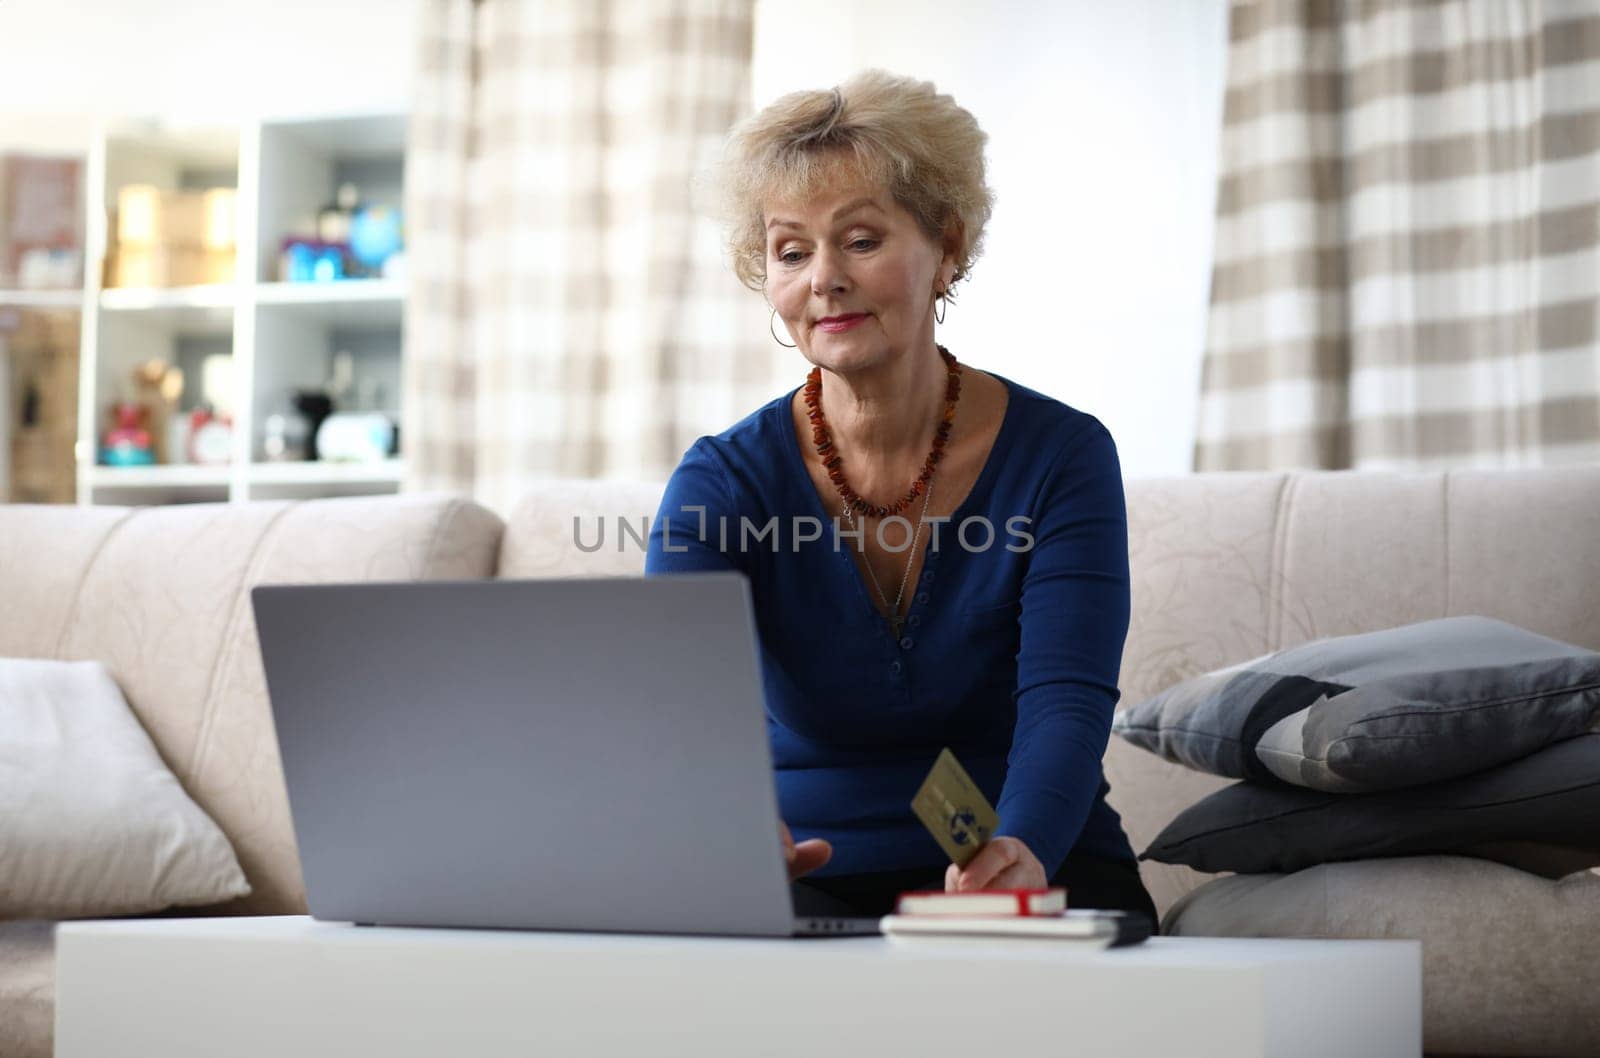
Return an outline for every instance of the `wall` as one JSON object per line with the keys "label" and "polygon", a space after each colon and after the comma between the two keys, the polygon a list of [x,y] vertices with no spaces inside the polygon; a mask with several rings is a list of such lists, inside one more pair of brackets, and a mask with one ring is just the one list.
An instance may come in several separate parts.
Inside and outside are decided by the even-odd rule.
{"label": "wall", "polygon": [[416,21],[415,0],[0,0],[0,143],[72,138],[76,119],[101,113],[158,115],[182,120],[230,122],[246,116],[280,116],[336,110],[391,109],[409,104]]}
{"label": "wall", "polygon": [[958,3],[947,0],[815,0],[806,4],[758,0],[753,93],[758,107],[789,90],[830,86],[860,67],[875,66],[928,79],[971,111],[989,134],[990,181],[998,196],[985,254],[939,334],[957,355],[1099,416],[1113,430],[1128,477],[1185,473],[1190,469],[1205,321],[1226,37],[1224,0],[1154,0]]}

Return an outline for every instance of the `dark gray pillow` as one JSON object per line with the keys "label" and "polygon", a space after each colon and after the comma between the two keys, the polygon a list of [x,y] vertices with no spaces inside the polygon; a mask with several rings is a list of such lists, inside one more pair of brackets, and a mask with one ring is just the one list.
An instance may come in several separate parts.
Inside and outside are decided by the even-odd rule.
{"label": "dark gray pillow", "polygon": [[1600,654],[1484,617],[1469,616],[1435,620],[1372,633],[1319,640],[1188,680],[1118,714],[1114,730],[1129,742],[1196,769],[1229,777],[1282,781],[1328,792],[1375,791],[1463,776],[1516,758],[1600,726]]}
{"label": "dark gray pillow", "polygon": [[1590,733],[1549,746],[1531,756],[1471,776],[1406,790],[1356,795],[1330,794],[1281,785],[1235,784],[1205,798],[1178,815],[1155,839],[1141,857],[1209,872],[1267,873],[1296,871],[1323,862],[1434,853],[1469,853],[1548,874],[1556,862],[1562,872],[1600,863],[1600,734]]}

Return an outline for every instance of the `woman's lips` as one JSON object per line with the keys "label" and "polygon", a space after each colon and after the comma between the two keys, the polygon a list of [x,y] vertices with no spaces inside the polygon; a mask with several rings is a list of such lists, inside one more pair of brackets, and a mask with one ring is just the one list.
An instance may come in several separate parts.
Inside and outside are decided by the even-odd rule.
{"label": "woman's lips", "polygon": [[827,333],[838,333],[849,330],[869,318],[867,314],[852,314],[848,315],[828,318],[818,321],[817,328]]}

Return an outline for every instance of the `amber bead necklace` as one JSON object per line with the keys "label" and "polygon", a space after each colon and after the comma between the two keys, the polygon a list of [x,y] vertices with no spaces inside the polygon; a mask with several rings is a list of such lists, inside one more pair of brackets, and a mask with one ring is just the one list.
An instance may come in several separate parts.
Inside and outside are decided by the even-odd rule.
{"label": "amber bead necklace", "polygon": [[871,504],[858,495],[845,478],[842,458],[835,449],[821,404],[821,368],[813,367],[805,384],[803,398],[808,409],[807,416],[812,425],[813,441],[817,454],[847,508],[856,514],[884,518],[899,513],[923,494],[943,454],[953,422],[960,393],[960,366],[953,354],[941,345],[936,347],[946,364],[947,376],[945,407],[922,470],[905,495],[893,505],[887,506]]}
{"label": "amber bead necklace", "polygon": [[960,366],[955,357],[942,345],[937,348],[947,367],[946,401],[944,410],[922,470],[905,495],[893,505],[874,505],[859,496],[844,477],[842,458],[835,449],[821,404],[821,369],[814,366],[808,377],[803,394],[813,432],[813,441],[817,454],[843,501],[843,513],[853,532],[858,531],[856,516],[863,518],[859,531],[865,532],[864,517],[886,518],[898,514],[920,496],[923,502],[907,555],[907,561],[896,596],[890,601],[869,561],[865,562],[870,579],[884,605],[895,636],[899,637],[903,619],[900,609],[931,499],[932,481],[936,467],[943,457],[960,393]]}

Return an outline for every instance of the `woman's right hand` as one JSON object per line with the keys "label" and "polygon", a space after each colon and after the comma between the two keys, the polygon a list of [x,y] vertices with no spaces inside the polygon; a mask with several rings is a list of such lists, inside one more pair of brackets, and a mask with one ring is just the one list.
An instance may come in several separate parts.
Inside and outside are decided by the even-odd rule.
{"label": "woman's right hand", "polygon": [[789,879],[791,882],[823,866],[831,857],[831,844],[823,839],[809,839],[796,844],[786,824],[780,820],[780,831]]}

